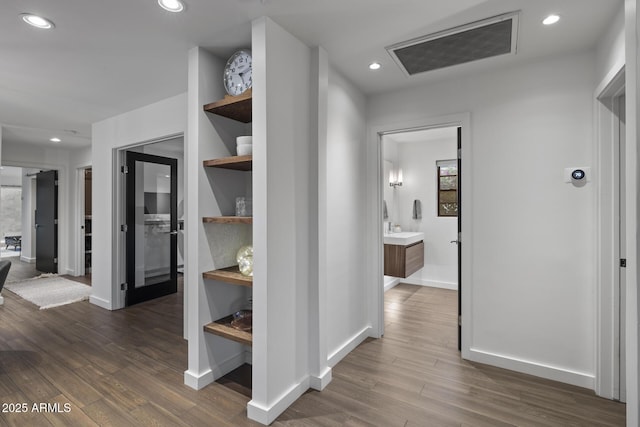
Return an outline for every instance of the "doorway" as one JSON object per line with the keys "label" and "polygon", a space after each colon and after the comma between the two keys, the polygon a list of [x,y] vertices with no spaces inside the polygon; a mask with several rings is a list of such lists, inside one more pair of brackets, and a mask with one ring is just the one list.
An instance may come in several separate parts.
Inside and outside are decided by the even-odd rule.
{"label": "doorway", "polygon": [[627,177],[627,166],[632,159],[627,158],[625,115],[625,71],[623,67],[609,79],[603,82],[596,91],[596,98],[598,137],[598,160],[600,171],[600,181],[598,215],[599,219],[598,236],[598,293],[597,298],[598,308],[596,370],[595,391],[600,397],[626,402],[626,353],[628,352],[626,344],[627,304],[626,292],[627,286],[627,230],[635,227],[635,218],[627,215],[628,206],[627,199],[635,185]]}
{"label": "doorway", "polygon": [[[461,130],[457,125],[386,133],[381,137],[383,157],[383,232],[384,254],[384,286],[385,292],[398,284],[441,288],[456,292],[459,300],[460,253],[459,228],[460,193],[459,178],[461,166],[458,162],[458,150],[461,139]],[[414,252],[419,252],[420,264],[408,271],[397,265],[398,255],[403,253],[403,248],[406,253],[404,265],[409,266]],[[403,246],[397,242],[399,235],[412,239],[409,245]],[[460,333],[458,333],[458,344],[460,344]],[[461,307],[458,303],[458,316]],[[422,246],[415,250],[417,244]]]}
{"label": "doorway", "polygon": [[126,191],[126,225],[124,230],[126,234],[126,289],[125,305],[128,306],[173,293],[177,292],[177,242],[178,232],[177,209],[177,159],[130,151],[125,152]]}

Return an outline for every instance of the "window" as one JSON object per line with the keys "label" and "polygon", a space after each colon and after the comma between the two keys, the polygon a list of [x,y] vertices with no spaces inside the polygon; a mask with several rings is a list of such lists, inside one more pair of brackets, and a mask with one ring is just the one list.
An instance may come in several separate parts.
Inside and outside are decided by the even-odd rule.
{"label": "window", "polygon": [[453,159],[454,160],[441,160],[436,162],[437,167],[438,191],[438,202],[437,207],[439,216],[448,217],[446,216],[455,217],[458,215],[458,177],[457,160]]}

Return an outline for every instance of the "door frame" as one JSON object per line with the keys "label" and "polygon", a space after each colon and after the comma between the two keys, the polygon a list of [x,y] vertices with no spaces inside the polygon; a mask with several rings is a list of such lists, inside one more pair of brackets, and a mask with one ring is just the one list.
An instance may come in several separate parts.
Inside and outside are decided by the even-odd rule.
{"label": "door frame", "polygon": [[[183,150],[186,155],[186,149],[184,149],[186,142],[185,134],[181,132],[180,133],[172,134],[149,140],[118,147],[113,149],[113,179],[114,201],[112,221],[113,241],[112,266],[114,273],[112,310],[116,310],[125,308],[126,291],[120,286],[127,281],[126,272],[126,233],[121,231],[120,225],[126,223],[126,180],[121,168],[126,165],[126,151],[145,146],[172,140],[179,138],[183,138]],[[184,296],[184,302],[185,320],[187,312],[188,287],[184,286],[183,290]],[[185,248],[187,245],[187,239],[185,235]],[[185,256],[185,268],[188,261]],[[184,175],[185,171],[180,172]]]}
{"label": "door frame", "polygon": [[471,270],[472,263],[471,240],[472,233],[471,220],[473,216],[471,203],[472,183],[470,178],[472,175],[471,116],[470,112],[443,116],[430,116],[411,121],[373,126],[368,129],[368,143],[366,149],[366,205],[367,209],[366,228],[366,279],[371,285],[369,289],[369,308],[372,337],[379,338],[384,335],[383,231],[380,225],[383,221],[382,214],[384,180],[383,169],[382,137],[386,134],[445,127],[462,127],[462,166],[464,173],[461,177],[460,185],[464,190],[461,194],[464,207],[461,217],[462,231],[461,241],[466,243],[462,246],[461,271],[462,275],[458,282],[464,284],[462,303],[462,358],[469,359],[472,345],[472,327],[471,308],[473,304],[473,292]]}
{"label": "door frame", "polygon": [[87,169],[91,169],[93,165],[89,164],[87,165],[76,167],[76,198],[75,221],[75,239],[76,243],[75,247],[77,248],[75,256],[76,259],[75,276],[82,276],[86,275],[84,258],[85,246],[85,233],[87,231],[83,229],[85,222],[84,214],[85,206],[85,178],[84,174]]}
{"label": "door frame", "polygon": [[[73,257],[67,258],[65,247],[72,244],[74,240],[63,237],[68,235],[69,231],[68,226],[69,210],[68,206],[69,200],[69,196],[67,185],[68,170],[66,166],[48,163],[28,162],[6,160],[2,159],[2,166],[15,167],[26,169],[43,170],[56,170],[58,174],[58,242],[57,246],[59,274],[73,274],[74,269],[69,268],[69,260],[73,260]],[[33,210],[30,216],[30,224],[26,225],[31,229],[34,244],[35,246],[35,236]],[[35,249],[33,252],[33,260],[20,257],[21,261],[35,263]],[[34,204],[33,209],[35,209],[35,192],[34,195]],[[35,181],[35,174],[32,179]],[[33,187],[35,190],[35,183]]]}
{"label": "door frame", "polygon": [[[619,123],[617,108],[618,97],[625,93],[625,65],[613,69],[595,91],[596,156],[600,179],[597,197],[598,232],[597,237],[597,263],[598,267],[596,305],[597,303],[595,390],[597,395],[610,399],[620,399],[619,375],[620,371],[620,340],[626,340],[620,333],[619,315],[620,311],[620,270],[619,266],[620,252],[620,229],[618,219],[620,215],[620,203],[619,192],[620,188],[619,165],[620,144]],[[627,230],[633,230],[628,226],[631,218],[627,217]],[[635,189],[627,188],[626,194]]]}

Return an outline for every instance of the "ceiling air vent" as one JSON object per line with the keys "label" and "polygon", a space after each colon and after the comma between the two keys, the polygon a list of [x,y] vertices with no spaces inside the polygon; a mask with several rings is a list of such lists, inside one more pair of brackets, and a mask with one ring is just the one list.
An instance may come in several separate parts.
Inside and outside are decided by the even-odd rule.
{"label": "ceiling air vent", "polygon": [[483,20],[393,45],[386,48],[399,66],[408,76],[500,55],[516,53],[518,21],[518,11]]}

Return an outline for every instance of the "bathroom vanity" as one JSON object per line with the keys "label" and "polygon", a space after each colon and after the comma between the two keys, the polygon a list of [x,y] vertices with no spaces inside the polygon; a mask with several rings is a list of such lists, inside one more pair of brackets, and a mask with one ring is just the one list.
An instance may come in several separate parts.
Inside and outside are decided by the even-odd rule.
{"label": "bathroom vanity", "polygon": [[424,267],[424,233],[420,232],[402,232],[398,233],[384,234],[384,275],[403,278],[407,277]]}

